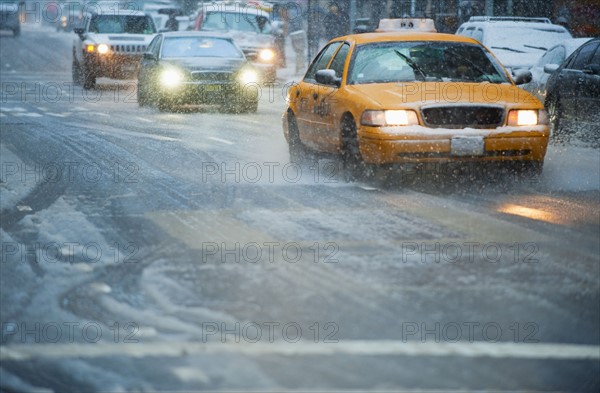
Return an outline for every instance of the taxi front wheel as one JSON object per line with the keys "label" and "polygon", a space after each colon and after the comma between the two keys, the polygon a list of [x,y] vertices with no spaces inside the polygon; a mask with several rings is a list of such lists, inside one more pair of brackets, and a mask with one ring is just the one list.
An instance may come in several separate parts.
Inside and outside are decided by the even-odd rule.
{"label": "taxi front wheel", "polygon": [[349,117],[345,117],[342,122],[341,128],[342,142],[342,159],[345,181],[351,181],[356,180],[360,175],[365,173],[366,166],[361,156],[359,146],[357,134],[357,129],[354,120]]}

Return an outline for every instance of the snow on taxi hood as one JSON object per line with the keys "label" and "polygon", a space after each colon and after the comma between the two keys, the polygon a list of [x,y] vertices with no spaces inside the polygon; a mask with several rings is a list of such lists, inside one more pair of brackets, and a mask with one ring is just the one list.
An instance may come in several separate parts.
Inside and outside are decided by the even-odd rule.
{"label": "snow on taxi hood", "polygon": [[154,34],[88,34],[88,40],[92,43],[98,44],[123,45],[148,45],[154,37]]}
{"label": "snow on taxi hood", "polygon": [[543,108],[542,104],[532,95],[514,85],[506,83],[502,84],[485,83],[441,82],[397,82],[391,83],[356,84],[347,87],[349,93],[356,96],[356,100],[371,101],[372,109],[394,109],[419,108],[425,105],[481,104],[486,105],[496,105],[508,107],[516,107],[520,105],[530,108]]}

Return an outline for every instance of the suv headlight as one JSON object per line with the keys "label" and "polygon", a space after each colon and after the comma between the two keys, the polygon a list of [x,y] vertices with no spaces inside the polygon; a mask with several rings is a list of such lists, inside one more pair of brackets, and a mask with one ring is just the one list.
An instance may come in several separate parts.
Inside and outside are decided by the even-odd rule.
{"label": "suv headlight", "polygon": [[363,113],[360,124],[370,126],[397,126],[418,125],[418,120],[416,112],[411,110],[387,110],[383,111],[379,110],[368,110]]}
{"label": "suv headlight", "polygon": [[509,112],[507,124],[509,126],[531,126],[543,124],[548,124],[547,118],[546,114],[544,110],[512,110]]}
{"label": "suv headlight", "polygon": [[99,54],[105,54],[109,52],[109,46],[106,44],[101,44],[97,45],[91,44],[87,44],[86,46],[86,50],[88,53],[92,53],[96,52]]}
{"label": "suv headlight", "polygon": [[109,48],[108,45],[104,44],[99,44],[96,49],[99,54],[105,54],[109,52]]}

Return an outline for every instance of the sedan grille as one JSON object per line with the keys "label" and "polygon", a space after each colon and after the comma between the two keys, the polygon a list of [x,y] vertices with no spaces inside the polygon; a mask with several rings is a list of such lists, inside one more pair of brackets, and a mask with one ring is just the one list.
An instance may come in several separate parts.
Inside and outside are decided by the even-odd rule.
{"label": "sedan grille", "polygon": [[117,45],[111,45],[111,52],[126,54],[141,54],[145,52],[146,50],[146,45],[126,44],[119,44]]}
{"label": "sedan grille", "polygon": [[439,107],[431,107],[422,109],[423,118],[425,125],[435,128],[440,128],[440,127],[453,129],[462,128],[478,128],[482,129],[495,128],[503,124],[504,116],[504,109],[499,107],[481,106],[443,106]]}
{"label": "sedan grille", "polygon": [[192,76],[192,80],[200,82],[215,83],[231,82],[234,78],[233,73],[229,72],[215,71],[206,72],[208,71],[198,71],[190,73]]}

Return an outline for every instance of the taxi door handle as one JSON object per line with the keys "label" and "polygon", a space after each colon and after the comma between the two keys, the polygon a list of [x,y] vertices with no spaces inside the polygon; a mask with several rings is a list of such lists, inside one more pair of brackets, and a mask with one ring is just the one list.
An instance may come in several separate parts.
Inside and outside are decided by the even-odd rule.
{"label": "taxi door handle", "polygon": [[313,99],[316,99],[314,100],[318,99],[318,93],[313,93]]}
{"label": "taxi door handle", "polygon": [[298,90],[296,90],[296,97],[299,97],[300,95],[300,91]]}

